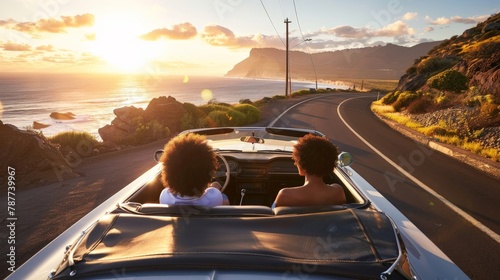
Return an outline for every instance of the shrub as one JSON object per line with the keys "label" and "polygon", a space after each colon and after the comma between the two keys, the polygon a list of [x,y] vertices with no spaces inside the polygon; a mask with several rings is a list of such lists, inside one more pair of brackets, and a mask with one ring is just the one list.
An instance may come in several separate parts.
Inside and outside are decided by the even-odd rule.
{"label": "shrub", "polygon": [[87,132],[67,131],[69,132],[63,132],[48,138],[51,143],[60,145],[62,149],[70,149],[85,157],[91,154],[94,148],[98,143],[94,136]]}
{"label": "shrub", "polygon": [[253,104],[253,102],[249,99],[240,99],[239,102],[241,104]]}
{"label": "shrub", "polygon": [[447,134],[447,130],[444,128],[438,125],[433,125],[435,126],[423,127],[418,130],[419,131],[428,136],[444,136]]}
{"label": "shrub", "polygon": [[199,109],[203,111],[205,113],[203,114],[208,114],[213,111],[227,111],[231,109],[231,105],[226,105],[211,103],[212,104],[208,104],[199,106]]}
{"label": "shrub", "polygon": [[227,112],[228,116],[229,114],[229,118],[230,122],[229,125],[234,126],[239,126],[244,125],[248,123],[246,117],[247,116],[243,113],[234,109],[232,109]]}
{"label": "shrub", "polygon": [[385,95],[381,100],[382,104],[389,105],[393,104],[398,98],[400,93],[401,92],[397,91],[395,92],[391,92]]}
{"label": "shrub", "polygon": [[206,116],[205,112],[195,105],[191,103],[183,103],[183,107],[186,109],[186,113],[181,119],[181,130],[191,129],[204,127],[204,123],[201,120]]}
{"label": "shrub", "polygon": [[413,66],[409,67],[406,71],[407,74],[411,75],[416,73],[417,72],[417,68],[414,64]]}
{"label": "shrub", "polygon": [[500,112],[500,108],[496,104],[488,103],[484,103],[481,105],[480,112],[481,114],[486,116],[490,118],[497,118]]}
{"label": "shrub", "polygon": [[210,125],[209,126],[213,127],[226,126],[237,126],[244,122],[246,116],[242,114],[242,113],[235,110],[227,111],[220,111],[216,110],[209,113],[208,112],[206,123]]}
{"label": "shrub", "polygon": [[256,107],[252,105],[248,104],[238,104],[233,107],[235,110],[240,112],[244,114],[245,116],[245,123],[243,124],[247,124],[259,121],[260,119],[260,110]]}
{"label": "shrub", "polygon": [[465,106],[472,107],[479,106],[481,104],[480,99],[477,96],[473,97],[465,98],[463,102]]}
{"label": "shrub", "polygon": [[156,120],[145,123],[142,123],[142,118],[137,124],[136,130],[135,130],[134,134],[127,139],[122,144],[140,145],[152,142],[161,139],[168,137],[170,134],[170,129],[162,124]]}
{"label": "shrub", "polygon": [[399,111],[404,108],[408,106],[410,103],[418,98],[418,94],[414,92],[409,91],[405,91],[400,93],[396,101],[392,104],[393,108],[397,111]]}
{"label": "shrub", "polygon": [[180,121],[181,122],[180,127],[181,131],[185,130],[197,128],[196,121],[191,114],[186,113],[186,114],[183,115]]}
{"label": "shrub", "polygon": [[442,71],[450,68],[456,64],[459,60],[455,57],[447,57],[443,58],[439,57],[430,57],[423,60],[417,65],[416,72],[419,74],[427,74],[438,73]]}
{"label": "shrub", "polygon": [[467,77],[463,74],[455,70],[447,70],[443,72],[434,76],[428,80],[428,85],[433,88],[441,90],[457,92],[468,89],[468,81]]}
{"label": "shrub", "polygon": [[432,103],[427,97],[420,97],[415,100],[408,105],[407,108],[408,113],[413,114],[417,114],[426,113],[429,107],[431,107]]}

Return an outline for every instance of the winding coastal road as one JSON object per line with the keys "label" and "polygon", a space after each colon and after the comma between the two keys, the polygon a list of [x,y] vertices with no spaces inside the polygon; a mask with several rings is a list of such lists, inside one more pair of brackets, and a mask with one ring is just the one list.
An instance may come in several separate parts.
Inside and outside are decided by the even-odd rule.
{"label": "winding coastal road", "polygon": [[284,126],[313,129],[323,132],[343,151],[348,151],[353,155],[354,161],[352,167],[407,217],[453,261],[472,279],[497,279],[500,274],[500,261],[498,257],[500,250],[499,236],[500,230],[500,189],[498,180],[452,158],[414,141],[394,130],[380,120],[370,111],[369,106],[376,96],[372,94],[358,94],[340,93],[311,99],[291,108],[274,122],[273,126]]}

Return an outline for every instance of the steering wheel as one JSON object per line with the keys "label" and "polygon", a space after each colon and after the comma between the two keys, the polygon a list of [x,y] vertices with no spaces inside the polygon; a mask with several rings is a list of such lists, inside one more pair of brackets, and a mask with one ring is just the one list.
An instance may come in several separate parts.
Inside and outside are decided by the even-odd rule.
{"label": "steering wheel", "polygon": [[230,168],[228,163],[226,159],[220,154],[216,152],[217,157],[223,162],[226,171],[220,171],[220,166],[219,168],[215,173],[215,178],[225,177],[225,181],[223,185],[222,186],[221,192],[225,192],[224,191],[227,186],[229,182],[230,176]]}

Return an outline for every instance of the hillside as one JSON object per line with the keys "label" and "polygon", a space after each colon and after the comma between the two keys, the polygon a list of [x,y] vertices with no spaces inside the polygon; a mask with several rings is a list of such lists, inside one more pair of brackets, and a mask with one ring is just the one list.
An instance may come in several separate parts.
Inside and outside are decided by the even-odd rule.
{"label": "hillside", "polygon": [[430,51],[427,55],[420,58],[407,70],[405,75],[400,80],[397,90],[403,91],[408,90],[415,91],[421,89],[426,89],[426,82],[435,76],[447,70],[455,70],[467,77],[468,82],[467,87],[477,87],[481,93],[495,95],[498,102],[500,99],[500,13],[492,16],[487,20],[479,24],[475,27],[464,31],[460,36],[456,36],[444,41]]}
{"label": "hillside", "polygon": [[[434,47],[442,42],[428,42],[409,47],[398,46],[393,44],[388,44],[384,46],[380,46],[310,54],[298,51],[289,51],[290,74],[293,79],[313,79],[336,80],[350,78],[383,79],[389,79],[398,80],[415,59],[425,54]],[[268,78],[285,78],[285,50],[270,48],[255,48],[250,51],[249,57],[238,63],[225,75],[231,77]]]}
{"label": "hillside", "polygon": [[[464,31],[461,35],[450,38],[434,48],[427,55],[417,59],[401,78],[395,91],[391,92],[375,103],[373,109],[386,116],[401,122],[435,139],[459,146],[500,162],[500,14],[495,14],[475,27]],[[382,109],[376,107],[380,105]]]}

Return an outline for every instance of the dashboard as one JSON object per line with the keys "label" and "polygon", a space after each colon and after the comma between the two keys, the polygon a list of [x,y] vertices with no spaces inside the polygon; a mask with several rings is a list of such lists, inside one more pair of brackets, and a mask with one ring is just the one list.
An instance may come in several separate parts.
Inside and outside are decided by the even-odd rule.
{"label": "dashboard", "polygon": [[[222,156],[224,156],[229,166],[230,176],[229,184],[225,191],[229,198],[232,204],[240,204],[241,200],[242,192],[244,192],[245,200],[243,204],[251,204],[270,205],[281,188],[302,185],[304,179],[298,174],[298,170],[293,161],[290,154],[245,153],[223,153]],[[219,168],[218,173],[226,173],[225,166],[219,158]]]}

